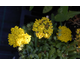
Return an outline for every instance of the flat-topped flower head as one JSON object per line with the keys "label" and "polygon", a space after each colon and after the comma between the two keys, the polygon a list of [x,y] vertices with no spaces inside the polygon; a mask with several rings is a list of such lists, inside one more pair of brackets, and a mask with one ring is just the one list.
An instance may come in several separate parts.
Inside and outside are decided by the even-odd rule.
{"label": "flat-topped flower head", "polygon": [[31,30],[35,31],[36,37],[40,38],[39,39],[43,38],[43,37],[48,39],[52,34],[53,33],[53,29],[52,22],[48,19],[50,18],[44,17],[42,17],[42,19],[37,20],[37,18],[34,24],[33,25],[33,29]]}
{"label": "flat-topped flower head", "polygon": [[10,46],[14,45],[12,46],[14,47],[21,46],[23,44],[29,44],[30,40],[31,40],[31,36],[26,33],[25,34],[23,29],[18,27],[18,26],[13,27],[15,28],[11,28],[11,33],[8,34],[8,41]]}
{"label": "flat-topped flower head", "polygon": [[70,29],[65,26],[60,26],[58,27],[59,29],[57,34],[57,38],[62,42],[67,42],[72,40],[72,36],[71,33],[72,33]]}

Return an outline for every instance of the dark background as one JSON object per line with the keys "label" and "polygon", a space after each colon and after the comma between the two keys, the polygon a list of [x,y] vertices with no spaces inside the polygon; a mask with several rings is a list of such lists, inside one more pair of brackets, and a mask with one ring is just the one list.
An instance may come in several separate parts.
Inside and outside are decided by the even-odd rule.
{"label": "dark background", "polygon": [[[57,11],[60,6],[53,6],[53,9],[49,12],[45,14],[42,13],[44,6],[36,6],[31,10],[33,11],[29,11],[29,6],[0,6],[0,59],[12,59],[14,56],[17,60],[19,56],[17,49],[18,48],[13,48],[13,47],[8,45],[8,39],[7,41],[8,36],[8,32],[9,34],[10,32],[11,27],[14,27],[16,25],[20,27],[23,27],[21,26],[25,25],[30,22],[34,22],[36,18],[38,19],[44,16],[49,15],[49,17],[51,13],[55,13],[53,14],[56,15]],[[80,7],[78,6],[69,6],[69,10],[74,11],[80,11]],[[71,28],[71,24],[67,23],[68,24],[66,25],[72,29],[74,27]]]}

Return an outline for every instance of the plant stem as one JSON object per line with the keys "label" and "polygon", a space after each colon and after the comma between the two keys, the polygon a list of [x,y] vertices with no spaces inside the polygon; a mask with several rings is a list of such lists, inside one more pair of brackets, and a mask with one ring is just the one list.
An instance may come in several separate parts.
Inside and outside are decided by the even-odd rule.
{"label": "plant stem", "polygon": [[61,27],[62,26],[62,22],[60,22]]}
{"label": "plant stem", "polygon": [[37,46],[37,37],[35,37],[35,49]]}

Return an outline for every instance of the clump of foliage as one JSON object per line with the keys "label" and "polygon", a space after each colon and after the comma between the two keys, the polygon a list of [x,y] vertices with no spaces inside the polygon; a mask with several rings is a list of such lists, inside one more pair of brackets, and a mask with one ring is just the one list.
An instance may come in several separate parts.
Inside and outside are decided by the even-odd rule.
{"label": "clump of foliage", "polygon": [[[25,33],[29,33],[27,34],[31,35],[31,42],[30,40],[29,44],[25,44],[18,47],[22,50],[19,50],[19,55],[20,55],[19,59],[73,59],[80,58],[80,54],[79,56],[80,51],[79,47],[75,46],[79,44],[78,43],[76,40],[72,41],[72,36],[71,31],[68,27],[67,29],[67,26],[63,26],[61,23],[62,22],[69,19],[70,18],[71,18],[77,14],[79,14],[80,12],[70,11],[68,11],[68,6],[61,6],[58,10],[57,16],[56,14],[54,17],[54,14],[51,14],[51,20],[52,24],[50,24],[49,26],[49,22],[48,24],[46,22],[44,23],[43,20],[39,20],[39,22],[37,19],[36,24],[38,25],[35,25],[35,22],[31,22],[27,24],[28,25],[22,27],[25,31]],[[52,32],[51,32],[50,36],[45,35],[46,33],[44,33],[46,31],[44,31],[46,27],[46,25],[48,25],[48,27],[51,25],[52,26],[51,28]],[[45,13],[49,12],[52,8],[52,6],[45,6],[43,10],[43,13]],[[59,30],[57,27],[57,22],[60,22],[60,25]],[[30,9],[31,11],[33,8],[33,6],[31,6]],[[41,24],[41,28],[38,28],[38,26],[40,26]],[[42,34],[43,32],[44,34],[43,36]],[[47,34],[49,32],[51,31],[48,31]],[[56,22],[56,23],[54,22],[55,20]],[[61,36],[61,40],[60,37],[60,36]],[[40,23],[41,21],[42,23]],[[42,24],[43,22],[44,24]],[[60,35],[62,35],[64,36],[62,36]]]}
{"label": "clump of foliage", "polygon": [[[80,58],[79,54],[77,52],[78,48],[76,46],[77,42],[76,44],[76,41],[69,43],[70,42],[66,42],[68,43],[62,42],[59,40],[58,39],[56,35],[56,33],[58,29],[56,28],[56,24],[54,24],[54,30],[52,36],[48,39],[43,38],[39,39],[40,38],[36,37],[35,32],[32,31],[33,22],[32,24],[32,22],[28,24],[27,25],[27,26],[23,26],[23,29],[28,31],[28,34],[32,35],[32,38],[30,39],[32,39],[30,43],[28,45],[24,45],[24,46],[20,52],[19,50],[20,57],[18,58],[22,59],[20,58],[25,59],[67,59]],[[29,24],[31,26],[28,27]]]}

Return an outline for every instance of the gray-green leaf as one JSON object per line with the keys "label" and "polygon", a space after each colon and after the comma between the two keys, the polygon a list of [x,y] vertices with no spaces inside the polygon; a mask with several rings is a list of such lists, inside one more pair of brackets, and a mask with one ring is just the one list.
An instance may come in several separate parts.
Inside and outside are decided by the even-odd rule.
{"label": "gray-green leaf", "polygon": [[63,14],[58,14],[54,17],[55,19],[55,21],[60,22],[62,22],[66,20],[66,16]]}
{"label": "gray-green leaf", "polygon": [[69,11],[66,17],[66,20],[68,20],[68,19],[73,17],[78,14],[80,14],[80,12],[76,11]]}
{"label": "gray-green leaf", "polygon": [[54,48],[52,48],[49,52],[49,57],[52,57],[53,53],[55,53],[56,49]]}
{"label": "gray-green leaf", "polygon": [[45,13],[49,12],[52,8],[54,6],[45,6],[43,10],[43,13]]}
{"label": "gray-green leaf", "polygon": [[58,13],[61,13],[59,14],[63,13],[65,16],[68,12],[68,6],[62,6],[58,9]]}
{"label": "gray-green leaf", "polygon": [[30,6],[29,12],[30,11],[34,8],[34,6]]}

